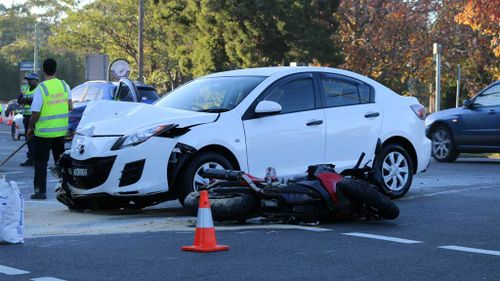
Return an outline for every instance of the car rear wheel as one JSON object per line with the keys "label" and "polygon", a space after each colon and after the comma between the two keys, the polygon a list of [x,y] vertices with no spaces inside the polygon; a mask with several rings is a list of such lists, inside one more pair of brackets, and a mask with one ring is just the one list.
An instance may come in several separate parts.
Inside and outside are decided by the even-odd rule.
{"label": "car rear wheel", "polygon": [[231,162],[223,156],[217,153],[210,152],[206,152],[200,154],[196,156],[189,162],[185,168],[180,180],[176,185],[177,195],[179,200],[181,204],[184,204],[184,200],[188,194],[194,191],[198,191],[200,187],[204,186],[208,184],[208,179],[203,178],[201,175],[201,171],[206,168],[225,169],[233,169]]}
{"label": "car rear wheel", "polygon": [[432,141],[432,156],[439,162],[454,162],[459,155],[458,151],[456,149],[450,130],[445,127],[438,127],[433,130],[431,135]]}
{"label": "car rear wheel", "polygon": [[411,185],[413,177],[413,163],[407,151],[401,146],[397,144],[390,144],[383,147],[381,152],[377,158],[374,166],[375,172],[380,174],[378,178],[382,179],[381,190],[391,198],[400,198],[407,193]]}

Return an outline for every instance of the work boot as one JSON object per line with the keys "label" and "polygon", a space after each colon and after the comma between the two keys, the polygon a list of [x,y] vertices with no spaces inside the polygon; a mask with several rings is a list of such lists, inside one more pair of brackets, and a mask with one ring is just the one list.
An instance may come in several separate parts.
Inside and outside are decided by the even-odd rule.
{"label": "work boot", "polygon": [[32,199],[39,200],[43,200],[47,198],[45,194],[37,193],[33,194],[32,194],[30,198]]}
{"label": "work boot", "polygon": [[34,161],[33,160],[29,160],[29,159],[24,162],[19,165],[24,167],[27,166],[32,166],[34,165]]}

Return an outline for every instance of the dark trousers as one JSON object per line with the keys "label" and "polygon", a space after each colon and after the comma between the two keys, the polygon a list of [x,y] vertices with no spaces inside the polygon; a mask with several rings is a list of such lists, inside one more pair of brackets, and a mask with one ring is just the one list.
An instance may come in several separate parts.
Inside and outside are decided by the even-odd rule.
{"label": "dark trousers", "polygon": [[47,167],[51,149],[55,164],[60,156],[64,151],[64,137],[50,138],[43,138],[35,136],[31,140],[34,150],[34,165],[35,169],[34,178],[34,185],[35,193],[46,194]]}
{"label": "dark trousers", "polygon": [[[29,139],[27,144],[28,150],[27,155],[28,161],[33,161],[33,141]],[[28,132],[29,124],[31,116],[32,115],[23,115],[23,123],[25,131],[25,135]]]}

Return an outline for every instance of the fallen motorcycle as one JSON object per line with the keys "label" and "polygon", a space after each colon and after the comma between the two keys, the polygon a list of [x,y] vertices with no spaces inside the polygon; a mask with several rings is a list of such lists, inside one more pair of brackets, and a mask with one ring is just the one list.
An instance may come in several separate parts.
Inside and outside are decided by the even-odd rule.
{"label": "fallen motorcycle", "polygon": [[[340,174],[335,173],[335,165],[318,165],[310,166],[307,171],[307,176],[289,180],[285,183],[279,180],[259,179],[241,171],[212,169],[204,169],[204,177],[209,179],[212,183],[205,187],[209,192],[213,219],[220,221],[236,220],[241,221],[255,217],[262,217],[264,221],[288,223],[310,223],[338,218],[350,217],[374,219],[396,219],[399,215],[399,207],[377,190],[379,189],[364,178],[369,168],[358,168],[360,162],[364,155],[362,155],[355,168],[347,170]],[[184,207],[194,215],[198,207],[199,191],[189,193],[184,202]]]}

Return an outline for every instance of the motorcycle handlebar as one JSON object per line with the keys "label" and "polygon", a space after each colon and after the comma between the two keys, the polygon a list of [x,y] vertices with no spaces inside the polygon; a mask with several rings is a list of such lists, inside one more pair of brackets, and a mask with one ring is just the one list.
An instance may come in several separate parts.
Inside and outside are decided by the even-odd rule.
{"label": "motorcycle handlebar", "polygon": [[241,181],[244,174],[244,172],[232,170],[226,170],[209,168],[202,171],[201,175],[205,178],[228,180]]}

